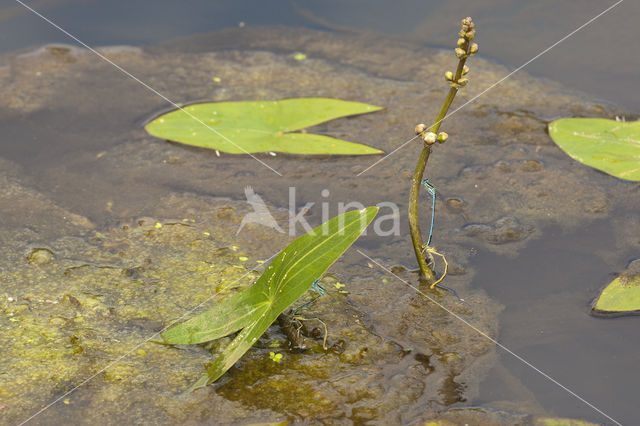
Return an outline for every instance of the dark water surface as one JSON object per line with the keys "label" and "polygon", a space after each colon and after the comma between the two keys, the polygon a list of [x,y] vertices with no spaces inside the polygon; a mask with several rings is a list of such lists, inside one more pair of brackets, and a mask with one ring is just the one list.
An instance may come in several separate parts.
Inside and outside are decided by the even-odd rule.
{"label": "dark water surface", "polygon": [[[574,232],[566,232],[558,228],[544,229],[542,239],[532,242],[516,259],[508,260],[491,254],[481,254],[474,261],[480,271],[474,282],[506,306],[501,316],[501,342],[571,390],[606,412],[603,407],[610,407],[608,414],[620,413],[618,420],[625,424],[634,424],[638,412],[619,398],[623,389],[633,389],[639,377],[633,372],[640,359],[640,355],[635,347],[638,343],[638,317],[613,318],[604,320],[589,315],[591,298],[602,288],[602,283],[609,282],[613,277],[610,271],[623,270],[628,259],[637,258],[637,252],[619,251],[617,261],[611,264],[596,253],[602,248],[615,246],[612,227],[607,220],[599,220]],[[503,352],[501,358],[504,365],[522,380],[542,405],[556,413],[579,417],[584,413],[584,405],[564,390],[552,385],[544,378],[511,356]],[[486,393],[480,400],[493,400],[500,395],[500,385],[491,373],[483,386]]]}
{"label": "dark water surface", "polygon": [[[618,180],[572,162],[549,141],[543,131],[547,121],[562,115],[635,115],[640,107],[640,90],[636,80],[640,59],[632,46],[640,5],[628,0],[526,68],[529,72],[548,81],[525,77],[470,106],[445,129],[461,138],[430,163],[430,176],[440,191],[435,242],[450,257],[453,271],[447,282],[471,301],[482,301],[491,313],[472,308],[484,328],[492,330],[501,303],[497,336],[502,343],[624,425],[640,422],[636,399],[640,345],[638,317],[603,319],[588,316],[589,303],[603,285],[640,255],[638,185]],[[478,86],[471,84],[456,102],[474,95],[605,9],[609,4],[586,0],[571,2],[482,1],[466,8],[464,1],[348,1],[193,2],[44,0],[28,3],[90,45],[153,46],[143,53],[115,53],[144,80],[174,100],[273,98],[291,96],[337,96],[381,104],[389,109],[379,115],[361,118],[359,138],[389,151],[411,136],[411,128],[425,115],[432,117],[445,91],[438,76],[446,60],[422,45],[452,45],[460,16],[472,15],[477,23],[481,57],[505,65],[505,69],[478,60]],[[41,84],[20,76],[1,117],[0,157],[15,164],[0,171],[92,222],[102,231],[126,218],[155,214],[174,217],[182,206],[201,206],[193,201],[157,206],[169,193],[232,198],[240,216],[244,186],[251,185],[275,208],[288,208],[288,187],[293,180],[298,188],[297,206],[316,201],[308,221],[320,223],[320,203],[357,200],[368,206],[383,200],[398,203],[403,220],[400,237],[385,239],[366,236],[359,246],[386,265],[413,265],[404,216],[414,146],[360,178],[354,176],[371,163],[370,159],[317,159],[259,156],[286,176],[284,181],[248,158],[216,155],[210,152],[161,143],[142,134],[140,120],[167,105],[110,67],[96,64],[73,52],[35,54],[29,66],[41,66],[53,76]],[[571,417],[605,423],[605,418],[501,350],[499,363],[487,362],[486,375],[466,366],[471,373],[439,388],[443,399],[429,400],[429,378],[397,370],[430,369],[421,354],[436,350],[420,343],[421,322],[439,323],[435,313],[419,316],[426,309],[437,309],[402,287],[378,290],[368,282],[364,259],[350,251],[339,269],[354,285],[349,307],[366,317],[367,331],[393,348],[420,353],[388,362],[388,348],[370,356],[380,360],[353,373],[365,377],[378,366],[392,392],[403,388],[393,380],[424,381],[426,390],[411,393],[408,414],[385,418],[389,422],[422,420],[418,412],[436,407],[480,405],[500,410]],[[15,2],[1,1],[0,6],[0,52],[28,51],[45,43],[73,43],[68,38]],[[229,400],[254,409],[258,420],[268,409],[299,421],[306,412],[288,400],[277,406],[263,396],[278,390],[279,384],[252,383],[245,373],[236,373],[235,379],[244,386],[224,385],[218,392]],[[363,408],[352,402],[346,414],[331,404],[339,421],[365,422],[402,400],[373,392],[368,401]],[[323,126],[320,130],[354,138],[349,120]],[[334,32],[336,37],[319,32],[268,31],[275,24]],[[302,48],[317,64],[297,64],[286,55]],[[212,60],[191,68],[181,60],[199,60],[199,52],[218,51]],[[277,75],[299,65],[309,77],[286,74],[292,84],[284,84]],[[218,63],[230,66],[222,88],[211,83],[211,74],[226,72]],[[504,230],[496,222],[503,217],[516,217],[520,225]],[[492,235],[516,235],[504,244],[492,244]],[[67,416],[59,406],[49,421],[61,421]],[[470,357],[474,354],[449,342],[446,347]],[[307,414],[332,422],[331,414],[311,411]],[[421,93],[428,92],[433,104],[422,107]],[[15,218],[2,217],[2,230],[9,229]],[[373,58],[377,49],[395,59]],[[421,64],[433,56],[435,70]],[[411,274],[400,268],[400,275],[411,281]],[[443,200],[462,199],[461,207]],[[256,251],[274,245],[256,243]],[[229,29],[216,35],[196,35]]]}

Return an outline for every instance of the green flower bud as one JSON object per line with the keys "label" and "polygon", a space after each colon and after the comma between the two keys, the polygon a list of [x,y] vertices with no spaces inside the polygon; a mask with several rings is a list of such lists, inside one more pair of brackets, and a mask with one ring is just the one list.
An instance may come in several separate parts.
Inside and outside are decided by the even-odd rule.
{"label": "green flower bud", "polygon": [[415,128],[415,134],[418,135],[422,134],[427,128],[425,124],[418,124]]}
{"label": "green flower bud", "polygon": [[459,38],[457,42],[457,46],[462,48],[466,43],[466,40],[463,38]]}
{"label": "green flower bud", "polygon": [[466,38],[468,41],[472,41],[475,37],[475,30],[471,30],[467,32],[466,33]]}
{"label": "green flower bud", "polygon": [[[466,54],[465,50],[464,50],[460,48],[456,48],[455,51],[456,56],[458,59],[462,59]],[[476,50],[477,52],[477,47]]]}
{"label": "green flower bud", "polygon": [[478,45],[475,43],[473,43],[470,47],[469,52],[470,54],[474,54],[478,52]]}
{"label": "green flower bud", "polygon": [[440,132],[437,137],[438,141],[442,143],[443,142],[445,142],[448,138],[448,134],[445,132]]}
{"label": "green flower bud", "polygon": [[452,81],[454,77],[454,75],[452,71],[448,71],[445,73],[445,77],[447,81]]}
{"label": "green flower bud", "polygon": [[463,66],[462,75],[466,75],[469,71],[469,67],[466,65]]}
{"label": "green flower bud", "polygon": [[466,78],[462,78],[458,80],[457,83],[462,87],[466,86],[466,85],[468,81],[468,79]]}
{"label": "green flower bud", "polygon": [[423,137],[423,141],[428,145],[431,145],[435,143],[437,139],[437,135],[435,133],[431,132],[426,132]]}

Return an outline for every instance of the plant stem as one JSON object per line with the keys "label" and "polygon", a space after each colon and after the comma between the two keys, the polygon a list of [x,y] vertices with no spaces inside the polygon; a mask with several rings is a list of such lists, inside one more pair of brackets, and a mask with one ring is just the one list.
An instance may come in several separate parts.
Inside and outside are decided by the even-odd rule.
{"label": "plant stem", "polygon": [[292,319],[289,315],[283,313],[278,316],[278,321],[281,328],[289,340],[291,352],[296,353],[304,352],[307,348],[304,337],[299,333]]}
{"label": "plant stem", "polygon": [[[419,265],[421,278],[425,280],[430,284],[435,280],[434,272],[428,267],[426,260],[425,253],[423,248],[424,244],[419,224],[418,207],[419,195],[421,184],[423,177],[431,151],[431,146],[425,143],[419,158],[413,175],[409,201],[409,225],[414,251]],[[447,113],[458,91],[461,86],[457,83],[462,77],[465,62],[469,55],[469,50],[471,38],[466,41],[464,52],[468,53],[460,58],[449,92],[433,124],[428,131],[437,134],[441,124]]]}
{"label": "plant stem", "polygon": [[418,204],[420,187],[425,168],[431,151],[430,146],[425,146],[422,151],[414,172],[410,193],[409,206],[409,224],[411,236],[415,254],[420,268],[420,276],[429,283],[433,282],[435,278],[434,274],[427,264],[425,256],[423,252],[423,242],[420,228],[418,220]]}

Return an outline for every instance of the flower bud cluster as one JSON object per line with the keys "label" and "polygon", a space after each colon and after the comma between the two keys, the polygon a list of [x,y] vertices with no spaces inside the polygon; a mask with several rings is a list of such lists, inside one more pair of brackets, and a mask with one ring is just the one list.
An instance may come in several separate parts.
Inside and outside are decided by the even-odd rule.
{"label": "flower bud cluster", "polygon": [[[472,42],[475,37],[475,25],[469,16],[461,21],[462,27],[459,33],[460,37],[457,42],[457,46],[454,50],[456,57],[463,63],[469,57],[478,52],[478,44]],[[456,78],[456,75],[451,71],[447,71],[445,74],[445,79],[449,82],[451,86],[456,88],[463,87],[467,84],[468,78]],[[461,76],[466,75],[469,71],[468,66],[464,65],[461,71]]]}
{"label": "flower bud cluster", "polygon": [[426,145],[432,145],[437,142],[441,143],[445,142],[448,138],[448,134],[444,132],[441,132],[437,134],[433,132],[427,131],[427,126],[424,124],[418,124],[415,128],[415,134],[421,137]]}
{"label": "flower bud cluster", "polygon": [[[455,85],[459,87],[464,87],[467,83],[469,79],[467,78],[460,78],[457,80],[455,80],[455,77],[453,73],[454,72],[448,71],[445,74],[445,78],[450,84]],[[462,75],[466,75],[468,72],[468,67],[466,73],[463,69]]]}
{"label": "flower bud cluster", "polygon": [[472,41],[475,36],[475,25],[473,22],[471,17],[465,17],[461,22],[462,27],[460,33],[459,31],[459,36],[466,39],[468,41]]}
{"label": "flower bud cluster", "polygon": [[[478,44],[473,42],[475,35],[475,25],[471,18],[467,17],[461,21],[461,28],[457,42],[457,46],[454,50],[456,56],[459,60],[458,66],[456,72],[450,71],[446,71],[445,78],[454,90],[450,90],[449,94],[447,107],[440,113],[444,116],[451,101],[459,88],[466,86],[469,80],[466,76],[469,72],[469,68],[465,63],[466,59],[478,52]],[[444,132],[436,134],[432,129],[437,131],[440,125],[435,125],[429,128],[424,124],[418,124],[415,128],[415,134],[421,138],[427,147],[437,143],[444,143],[448,138],[448,134]],[[444,118],[440,117],[439,123]]]}
{"label": "flower bud cluster", "polygon": [[478,45],[472,42],[475,37],[475,25],[470,17],[464,18],[461,23],[462,27],[459,33],[460,37],[457,42],[457,46],[455,49],[456,58],[460,59],[464,59],[474,54],[478,51]]}

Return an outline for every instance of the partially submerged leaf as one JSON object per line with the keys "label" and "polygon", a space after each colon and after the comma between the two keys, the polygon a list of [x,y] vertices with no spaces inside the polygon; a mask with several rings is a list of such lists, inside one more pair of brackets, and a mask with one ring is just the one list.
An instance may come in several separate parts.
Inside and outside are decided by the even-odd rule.
{"label": "partially submerged leaf", "polygon": [[582,163],[622,179],[634,181],[640,181],[640,121],[630,122],[620,122],[611,120],[595,118],[563,118],[549,124],[549,133],[554,142],[572,158]]}
{"label": "partially submerged leaf", "polygon": [[383,108],[362,103],[328,98],[294,98],[275,101],[252,101],[205,103],[192,104],[184,107],[185,111],[178,109],[157,117],[145,126],[146,131],[154,136],[181,143],[236,154],[264,152],[272,151],[299,154],[317,154],[350,155],[379,154],[383,151],[361,144],[345,141],[327,136],[308,133],[291,133],[332,119],[377,111]]}
{"label": "partially submerged leaf", "polygon": [[301,297],[324,272],[351,246],[377,214],[378,207],[371,207],[358,211],[350,211],[334,218],[300,237],[287,246],[271,263],[255,284],[239,293],[224,300],[210,310],[184,323],[165,331],[162,336],[168,344],[188,344],[199,343],[226,335],[244,328],[215,360],[208,369],[207,375],[194,384],[193,389],[212,383],[224,374],[257,340],[284,310]]}
{"label": "partially submerged leaf", "polygon": [[217,339],[226,336],[247,326],[255,315],[263,313],[267,307],[263,305],[251,305],[251,293],[245,290],[226,298],[223,303],[219,303],[209,310],[187,321],[169,329],[161,334],[166,344],[197,344]]}
{"label": "partially submerged leaf", "polygon": [[628,313],[626,314],[640,313],[640,275],[632,276],[620,276],[615,279],[609,284],[605,288],[598,297],[594,305],[593,309],[595,313],[604,314],[619,314]]}

